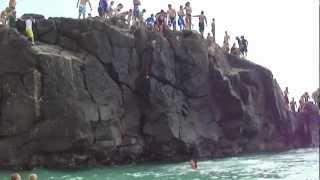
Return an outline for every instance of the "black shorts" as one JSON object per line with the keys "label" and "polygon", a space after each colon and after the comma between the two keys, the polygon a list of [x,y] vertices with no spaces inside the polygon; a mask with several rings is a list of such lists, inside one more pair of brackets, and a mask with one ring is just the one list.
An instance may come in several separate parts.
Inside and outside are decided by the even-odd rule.
{"label": "black shorts", "polygon": [[200,32],[204,32],[205,26],[203,22],[199,22],[199,30]]}

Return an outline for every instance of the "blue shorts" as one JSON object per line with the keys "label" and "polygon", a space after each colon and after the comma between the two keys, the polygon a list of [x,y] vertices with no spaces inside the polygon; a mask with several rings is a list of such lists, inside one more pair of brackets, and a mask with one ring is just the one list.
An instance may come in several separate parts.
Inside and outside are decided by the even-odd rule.
{"label": "blue shorts", "polygon": [[168,24],[171,28],[171,24],[173,27],[176,27],[176,18],[174,17],[170,17],[168,23]]}
{"label": "blue shorts", "polygon": [[179,16],[178,23],[179,26],[184,26],[185,24],[184,20],[182,16]]}
{"label": "blue shorts", "polygon": [[138,6],[134,6],[133,15],[135,17],[139,17],[140,13],[139,8]]}
{"label": "blue shorts", "polygon": [[79,14],[86,14],[86,5],[84,5],[80,4],[79,7]]}

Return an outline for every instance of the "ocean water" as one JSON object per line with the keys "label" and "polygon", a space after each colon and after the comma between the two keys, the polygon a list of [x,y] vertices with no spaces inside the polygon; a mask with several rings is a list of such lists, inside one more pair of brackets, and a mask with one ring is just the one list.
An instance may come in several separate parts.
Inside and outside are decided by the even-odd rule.
{"label": "ocean water", "polygon": [[[37,173],[39,177],[39,180],[155,180],[153,179],[162,180],[280,180],[319,180],[319,149],[302,149],[282,153],[255,155],[239,157],[210,160],[198,162],[199,170],[192,170],[187,162],[171,164],[152,164],[136,165],[111,167],[87,169],[79,171],[59,171],[43,169],[37,169],[33,171],[21,172],[23,179],[27,179],[27,175],[30,173]],[[8,180],[9,176],[12,172],[0,170],[0,180]]]}

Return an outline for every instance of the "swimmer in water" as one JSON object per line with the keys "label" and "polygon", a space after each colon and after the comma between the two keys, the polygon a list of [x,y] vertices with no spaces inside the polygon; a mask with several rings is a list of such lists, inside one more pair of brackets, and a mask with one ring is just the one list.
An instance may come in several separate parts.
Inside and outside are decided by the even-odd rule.
{"label": "swimmer in water", "polygon": [[193,170],[197,170],[198,169],[197,160],[193,160],[193,158],[190,162],[191,167]]}

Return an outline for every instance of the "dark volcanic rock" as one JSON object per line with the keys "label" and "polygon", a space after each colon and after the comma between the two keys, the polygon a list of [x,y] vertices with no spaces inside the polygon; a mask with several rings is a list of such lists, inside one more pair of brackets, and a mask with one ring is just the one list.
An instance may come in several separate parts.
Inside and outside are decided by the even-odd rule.
{"label": "dark volcanic rock", "polygon": [[223,54],[220,48],[213,48],[208,52],[207,43],[195,32],[166,32],[165,36],[139,28],[132,35],[128,29],[117,27],[119,21],[113,21],[108,24],[98,18],[83,21],[63,18],[51,18],[47,20],[40,20],[35,24],[38,43],[33,47],[23,35],[3,27],[0,30],[0,167],[25,167],[32,166],[65,167],[69,168],[84,165],[124,163],[157,160],[181,160],[193,157],[205,158],[235,155],[241,153],[284,150],[295,147],[306,147],[316,143],[313,127],[318,127],[318,123],[309,123],[317,117],[311,104],[304,113],[294,114],[285,111],[280,88],[269,70],[248,61],[232,56]]}

